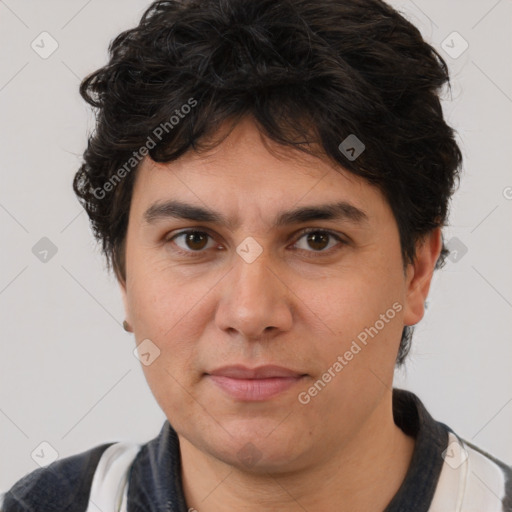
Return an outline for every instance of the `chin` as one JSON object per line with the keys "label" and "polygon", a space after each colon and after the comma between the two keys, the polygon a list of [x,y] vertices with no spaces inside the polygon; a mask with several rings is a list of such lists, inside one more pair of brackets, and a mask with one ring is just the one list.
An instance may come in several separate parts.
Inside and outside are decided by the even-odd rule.
{"label": "chin", "polygon": [[[313,451],[311,446],[305,446],[300,434],[294,434],[284,427],[281,432],[274,422],[265,421],[261,423],[262,428],[258,428],[254,424],[252,430],[246,420],[239,430],[233,423],[228,430],[233,436],[221,435],[222,439],[209,438],[208,446],[204,447],[211,455],[240,470],[255,473],[286,473],[297,469],[300,465],[299,461],[304,458],[306,452]],[[308,442],[313,441],[308,437]]]}

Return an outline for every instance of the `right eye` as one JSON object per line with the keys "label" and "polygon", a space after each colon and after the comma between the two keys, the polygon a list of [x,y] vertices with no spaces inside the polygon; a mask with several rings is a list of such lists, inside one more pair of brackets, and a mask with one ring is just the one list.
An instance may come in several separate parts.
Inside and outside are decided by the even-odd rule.
{"label": "right eye", "polygon": [[[179,248],[176,252],[190,256],[195,256],[195,253],[200,253],[204,252],[203,249],[207,248],[208,237],[213,241],[212,237],[207,233],[203,231],[193,230],[185,230],[167,239],[167,242],[171,242]],[[181,243],[177,243],[176,241],[181,239]]]}

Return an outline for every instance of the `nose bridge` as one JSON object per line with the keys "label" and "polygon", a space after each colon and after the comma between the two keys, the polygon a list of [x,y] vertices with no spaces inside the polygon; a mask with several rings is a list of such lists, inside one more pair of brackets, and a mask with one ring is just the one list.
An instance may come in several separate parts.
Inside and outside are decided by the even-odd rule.
{"label": "nose bridge", "polygon": [[[290,328],[291,316],[286,300],[286,288],[275,275],[276,270],[269,253],[262,250],[254,259],[246,257],[254,248],[249,248],[249,252],[238,254],[234,260],[234,267],[230,273],[223,295],[222,302],[217,313],[219,326],[224,329],[234,329],[247,338],[257,338],[265,334],[265,330],[271,326],[279,330]],[[241,244],[237,250],[248,248]]]}
{"label": "nose bridge", "polygon": [[268,251],[261,249],[259,254],[254,253],[257,249],[249,245],[249,251],[245,253],[241,252],[247,249],[247,245],[244,241],[237,249],[237,256],[231,284],[233,292],[236,293],[238,300],[254,300],[255,296],[263,300],[273,299],[275,293],[279,293],[275,288],[275,283],[272,283],[274,276],[270,269],[272,265]]}

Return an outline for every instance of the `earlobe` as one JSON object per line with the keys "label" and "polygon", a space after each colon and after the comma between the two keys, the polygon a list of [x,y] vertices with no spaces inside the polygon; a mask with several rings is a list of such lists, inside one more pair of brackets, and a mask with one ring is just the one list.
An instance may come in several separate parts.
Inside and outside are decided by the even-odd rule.
{"label": "earlobe", "polygon": [[425,304],[429,291],[436,263],[439,257],[442,247],[442,241],[441,228],[436,228],[419,241],[416,246],[416,253],[414,262],[408,265],[407,269],[406,286],[406,296],[404,312],[404,324],[409,326],[417,324],[424,317]]}

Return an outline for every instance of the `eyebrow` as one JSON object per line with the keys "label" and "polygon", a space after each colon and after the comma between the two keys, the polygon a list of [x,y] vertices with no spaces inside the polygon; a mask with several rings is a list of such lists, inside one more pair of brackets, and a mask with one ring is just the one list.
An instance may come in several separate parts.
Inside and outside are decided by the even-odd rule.
{"label": "eyebrow", "polygon": [[[340,202],[302,207],[293,210],[280,212],[277,216],[274,225],[278,227],[318,220],[344,220],[359,224],[366,223],[370,220],[364,211],[345,201]],[[157,221],[172,218],[201,222],[214,223],[225,226],[232,230],[239,225],[227,219],[222,213],[209,210],[205,208],[175,200],[153,203],[145,212],[143,217],[147,224],[151,224]]]}

